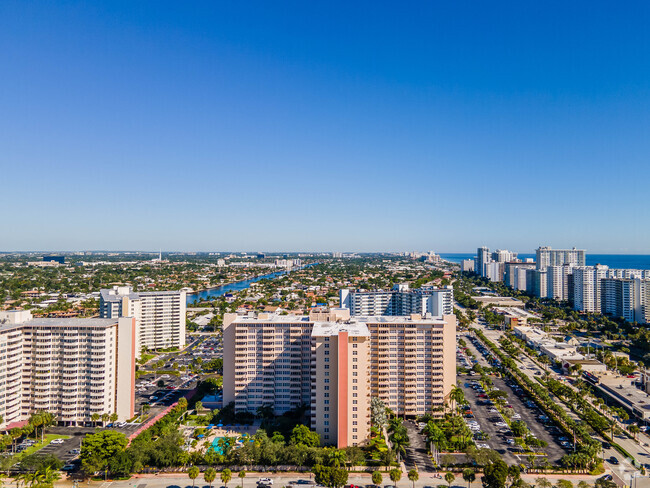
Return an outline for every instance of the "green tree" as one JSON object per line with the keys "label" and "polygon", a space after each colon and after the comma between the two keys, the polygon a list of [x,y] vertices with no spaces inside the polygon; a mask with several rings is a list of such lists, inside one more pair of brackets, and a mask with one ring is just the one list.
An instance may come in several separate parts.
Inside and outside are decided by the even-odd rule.
{"label": "green tree", "polygon": [[195,488],[195,481],[197,477],[198,477],[200,473],[200,469],[196,466],[191,466],[188,470],[188,475],[189,477],[192,481],[192,488]]}
{"label": "green tree", "polygon": [[395,468],[391,470],[390,469],[389,476],[392,482],[396,485],[399,480],[401,479],[402,473],[400,469]]}
{"label": "green tree", "polygon": [[328,453],[327,457],[329,462],[330,466],[340,468],[341,466],[345,466],[346,458],[347,460],[346,451],[339,449],[331,449]]}
{"label": "green tree", "polygon": [[486,465],[484,469],[484,474],[482,480],[483,488],[504,488],[508,473],[508,467],[505,462],[499,459],[492,463]]}
{"label": "green tree", "polygon": [[246,477],[246,473],[244,470],[240,470],[242,471],[239,471],[238,476],[240,478],[241,482],[241,488],[243,488],[244,477],[245,478]]}
{"label": "green tree", "polygon": [[214,468],[210,467],[204,472],[204,478],[207,483],[208,483],[210,488],[212,488],[212,484],[216,478],[216,472]]}
{"label": "green tree", "polygon": [[444,477],[449,486],[454,482],[456,478],[454,474],[451,472],[447,472]]}
{"label": "green tree", "polygon": [[552,488],[552,484],[547,478],[543,477],[540,477],[536,478],[535,483],[536,488]]}
{"label": "green tree", "polygon": [[471,486],[471,483],[475,481],[476,477],[475,471],[471,468],[467,468],[463,470],[462,475],[463,479],[468,483],[468,488],[472,487]]}
{"label": "green tree", "polygon": [[407,475],[409,480],[412,481],[412,487],[414,488],[414,485],[417,480],[418,482],[419,476],[419,474],[417,470],[416,469],[413,469],[409,470]]}
{"label": "green tree", "polygon": [[563,479],[559,479],[556,484],[557,488],[573,488],[573,484],[571,481]]}
{"label": "green tree", "polygon": [[306,425],[300,424],[295,427],[292,431],[290,442],[293,445],[309,447],[316,447],[320,446],[320,435],[317,433],[310,430]]}
{"label": "green tree", "polygon": [[106,470],[109,459],[115,456],[125,448],[128,442],[126,436],[122,433],[111,430],[106,430],[93,434],[87,435],[84,439],[82,444],[80,456],[82,469],[86,474],[91,475],[98,471]]}
{"label": "green tree", "polygon": [[382,474],[378,471],[374,471],[372,474],[372,480],[373,484],[377,486],[381,485],[381,484],[383,480]]}
{"label": "green tree", "polygon": [[222,482],[223,482],[225,487],[227,487],[227,483],[230,481],[232,477],[232,473],[230,469],[227,468],[222,470],[220,477]]}

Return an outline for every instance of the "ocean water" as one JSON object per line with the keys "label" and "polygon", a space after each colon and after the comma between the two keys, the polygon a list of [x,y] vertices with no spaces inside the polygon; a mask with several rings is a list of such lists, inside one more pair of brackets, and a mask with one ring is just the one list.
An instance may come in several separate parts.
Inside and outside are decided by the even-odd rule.
{"label": "ocean water", "polygon": [[[590,266],[597,264],[603,264],[615,269],[650,269],[650,255],[613,254],[592,254],[586,253],[586,264]],[[473,259],[477,255],[473,253],[439,253],[443,259],[453,262],[458,263],[465,259]],[[518,254],[519,259],[531,258],[535,259],[535,254]]]}

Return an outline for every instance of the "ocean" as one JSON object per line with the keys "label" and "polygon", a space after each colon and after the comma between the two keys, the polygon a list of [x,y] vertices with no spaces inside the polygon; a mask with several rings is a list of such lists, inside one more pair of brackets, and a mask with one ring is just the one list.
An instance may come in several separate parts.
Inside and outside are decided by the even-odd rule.
{"label": "ocean", "polygon": [[[586,253],[586,264],[589,266],[597,264],[602,264],[614,269],[641,269],[645,270],[650,269],[650,255],[606,254],[592,254]],[[473,253],[440,253],[441,258],[452,262],[459,263],[465,259],[473,259],[477,255]],[[523,260],[527,258],[531,258],[535,259],[535,254],[519,254],[518,258]]]}

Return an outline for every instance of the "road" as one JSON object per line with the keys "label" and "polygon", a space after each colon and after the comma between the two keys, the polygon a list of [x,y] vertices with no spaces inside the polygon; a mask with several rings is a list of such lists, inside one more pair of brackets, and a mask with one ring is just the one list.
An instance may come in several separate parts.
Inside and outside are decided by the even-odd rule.
{"label": "road", "polygon": [[[615,477],[615,481],[620,485],[625,484],[629,485],[632,477],[640,472],[632,465],[632,460],[624,459],[622,455],[612,447],[610,449],[603,449],[603,457],[605,461],[605,467],[610,470]],[[634,456],[637,461],[645,464],[650,462],[650,454],[647,450],[631,439],[624,436],[616,436],[616,443]],[[519,358],[515,359],[516,364],[522,372],[535,381],[544,371],[526,356],[523,355]],[[497,343],[503,332],[495,330],[490,330],[475,322],[472,327],[480,329],[490,341]],[[568,415],[579,423],[583,422],[578,415],[568,408],[561,400],[550,394]],[[613,457],[617,458],[619,462],[618,466],[607,461]],[[597,434],[592,437],[602,443],[606,441]]]}

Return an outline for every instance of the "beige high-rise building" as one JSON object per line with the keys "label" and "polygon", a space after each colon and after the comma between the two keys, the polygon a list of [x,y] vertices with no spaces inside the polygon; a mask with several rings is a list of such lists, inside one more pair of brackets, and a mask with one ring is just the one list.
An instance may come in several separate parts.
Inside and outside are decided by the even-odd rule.
{"label": "beige high-rise building", "polygon": [[117,413],[119,420],[126,420],[134,415],[135,399],[134,395],[135,377],[135,324],[133,318],[106,319],[48,319],[32,318],[31,313],[23,311],[0,312],[0,414],[3,418],[3,425],[28,418],[31,413],[42,410],[54,413],[58,422],[68,425],[75,425],[90,421],[94,413]]}
{"label": "beige high-rise building", "polygon": [[370,357],[370,332],[365,324],[356,322],[349,323],[315,322],[312,330],[311,413],[311,428],[320,434],[324,444],[336,443],[338,448],[358,445],[369,437],[370,421],[370,379],[369,375]]}
{"label": "beige high-rise building", "polygon": [[225,314],[224,321],[224,404],[234,403],[235,410],[255,413],[258,408],[270,405],[278,415],[306,404],[311,418],[311,427],[319,433],[323,444],[343,447],[364,443],[368,437],[370,426],[370,397],[377,396],[399,415],[417,416],[442,407],[456,381],[456,318],[453,314],[441,317],[401,316],[349,317],[348,309],[335,309],[328,313],[312,313],[309,317],[272,314],[247,315]]}
{"label": "beige high-rise building", "polygon": [[456,315],[446,315],[441,318],[423,318],[418,315],[405,316],[358,317],[357,319],[366,323],[371,335],[371,393],[373,397],[378,397],[398,415],[418,416],[442,406],[456,383]]}

